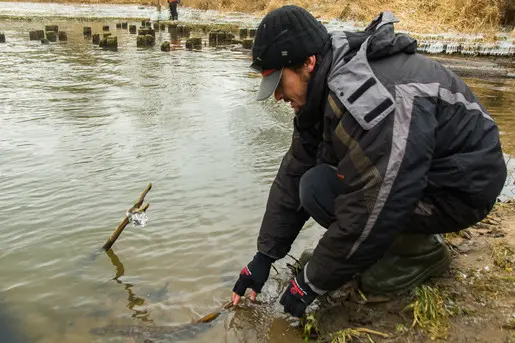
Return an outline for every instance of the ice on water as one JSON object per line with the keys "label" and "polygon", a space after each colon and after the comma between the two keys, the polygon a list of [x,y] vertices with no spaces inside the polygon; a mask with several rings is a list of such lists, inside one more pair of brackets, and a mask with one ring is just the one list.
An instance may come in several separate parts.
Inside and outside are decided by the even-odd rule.
{"label": "ice on water", "polygon": [[144,227],[148,221],[148,217],[145,212],[137,212],[133,213],[131,212],[127,212],[126,214],[129,220],[133,225],[133,227]]}

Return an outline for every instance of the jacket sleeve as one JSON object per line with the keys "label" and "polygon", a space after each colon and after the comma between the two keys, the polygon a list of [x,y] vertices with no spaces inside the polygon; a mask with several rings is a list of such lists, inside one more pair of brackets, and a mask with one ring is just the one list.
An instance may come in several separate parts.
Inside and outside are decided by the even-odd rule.
{"label": "jacket sleeve", "polygon": [[299,130],[297,123],[297,118],[295,118],[292,142],[290,147],[283,159],[275,179],[271,187],[257,242],[258,251],[275,259],[283,258],[289,251],[294,240],[309,217],[305,210],[300,206],[299,191],[299,183],[303,174],[315,165],[320,136],[318,126],[314,126],[306,130]]}
{"label": "jacket sleeve", "polygon": [[402,230],[415,209],[426,185],[428,172],[435,144],[436,121],[435,117],[436,99],[426,99],[424,104],[414,107],[409,102],[413,100],[408,94],[403,101],[403,94],[397,94],[397,102],[396,109],[373,127],[364,129],[349,112],[344,112],[335,131],[335,142],[343,152],[343,157],[338,166],[338,178],[342,185],[342,191],[335,200],[335,213],[336,221],[332,223],[319,242],[310,261],[304,271],[309,285],[318,293],[338,288],[344,283],[352,279],[355,273],[364,271],[382,256],[398,233]]}

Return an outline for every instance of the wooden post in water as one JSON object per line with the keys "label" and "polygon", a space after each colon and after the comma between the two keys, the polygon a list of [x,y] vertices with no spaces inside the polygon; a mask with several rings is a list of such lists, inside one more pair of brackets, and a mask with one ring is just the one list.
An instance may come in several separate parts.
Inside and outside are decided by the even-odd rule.
{"label": "wooden post in water", "polygon": [[[102,248],[106,251],[110,249],[115,242],[123,231],[129,222],[129,217],[126,215],[111,235]],[[144,212],[149,206],[148,204],[142,205],[145,197],[152,187],[150,182],[147,187],[140,196],[138,200],[131,208],[128,212]]]}
{"label": "wooden post in water", "polygon": [[93,34],[92,37],[92,43],[96,45],[98,45],[100,41],[100,35],[98,34]]}
{"label": "wooden post in water", "polygon": [[62,31],[59,31],[58,33],[58,37],[59,41],[67,41],[67,36],[66,32]]}
{"label": "wooden post in water", "polygon": [[47,31],[46,34],[46,39],[51,42],[56,42],[57,40],[57,36],[56,31],[52,31],[54,30],[50,31]]}
{"label": "wooden post in water", "polygon": [[87,26],[83,27],[83,36],[87,38],[91,37],[92,33],[92,31],[91,27],[85,27]]}

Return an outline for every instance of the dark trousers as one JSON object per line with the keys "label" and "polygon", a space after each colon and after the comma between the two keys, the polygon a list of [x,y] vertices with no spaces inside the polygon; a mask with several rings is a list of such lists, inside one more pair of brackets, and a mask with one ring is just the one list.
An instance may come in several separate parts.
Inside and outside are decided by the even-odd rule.
{"label": "dark trousers", "polygon": [[[404,232],[433,234],[440,233],[455,232],[466,228],[480,221],[488,214],[497,199],[493,199],[485,204],[474,204],[474,199],[468,195],[460,194],[453,191],[440,191],[438,192],[425,192],[417,207],[409,220]],[[299,189],[300,200],[303,207],[317,223],[326,228],[335,220],[334,200],[340,194],[341,182],[336,175],[336,168],[326,164],[321,164],[311,169],[301,177]]]}
{"label": "dark trousers", "polygon": [[171,20],[178,20],[177,3],[178,2],[173,2],[169,3],[170,10],[170,14]]}

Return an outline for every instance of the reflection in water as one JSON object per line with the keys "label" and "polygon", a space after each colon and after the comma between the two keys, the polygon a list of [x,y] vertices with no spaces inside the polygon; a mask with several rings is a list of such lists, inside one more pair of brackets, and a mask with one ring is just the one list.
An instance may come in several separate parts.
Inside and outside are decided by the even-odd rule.
{"label": "reflection in water", "polygon": [[122,282],[119,278],[125,274],[125,269],[123,264],[112,248],[108,250],[107,249],[106,253],[109,257],[111,262],[116,269],[116,276],[111,280],[115,280],[119,284],[123,285],[128,294],[128,302],[127,307],[133,312],[132,317],[142,320],[144,322],[153,323],[153,320],[149,318],[150,314],[147,309],[142,310],[134,307],[141,307],[145,304],[145,300],[135,295],[132,289],[133,284],[127,283]]}

